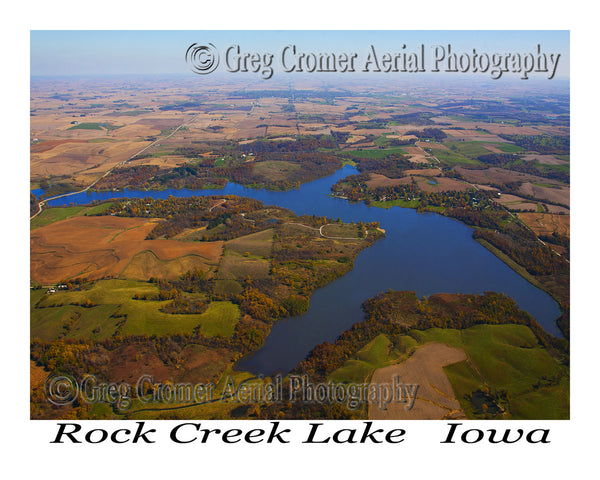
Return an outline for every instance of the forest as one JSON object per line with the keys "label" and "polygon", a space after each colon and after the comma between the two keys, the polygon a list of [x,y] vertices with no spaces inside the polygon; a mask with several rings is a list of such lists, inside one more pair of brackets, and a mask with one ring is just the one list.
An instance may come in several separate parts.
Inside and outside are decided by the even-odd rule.
{"label": "forest", "polygon": [[535,275],[548,275],[567,274],[569,271],[569,265],[561,256],[557,256],[553,251],[550,246],[542,244],[530,235],[522,235],[510,234],[487,230],[475,229],[473,233],[473,238],[485,240],[499,249],[519,264],[525,267],[530,274]]}
{"label": "forest", "polygon": [[417,130],[411,130],[405,133],[408,135],[414,135],[420,138],[429,139],[437,141],[441,141],[448,136],[441,130],[437,128],[425,128],[421,131]]}
{"label": "forest", "polygon": [[30,192],[30,216],[34,215],[38,210],[38,205],[39,201],[36,195]]}

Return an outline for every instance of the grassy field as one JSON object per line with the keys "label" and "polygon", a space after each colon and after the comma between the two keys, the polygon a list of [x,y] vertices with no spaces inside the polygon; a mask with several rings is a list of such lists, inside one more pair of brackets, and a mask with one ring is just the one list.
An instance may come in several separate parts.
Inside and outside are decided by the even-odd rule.
{"label": "grassy field", "polygon": [[274,229],[269,229],[234,239],[226,242],[226,248],[219,267],[217,276],[220,282],[225,282],[217,285],[219,291],[223,293],[230,293],[237,292],[241,288],[235,280],[244,281],[246,277],[257,278],[266,278],[269,274],[271,263],[270,259],[273,242]]}
{"label": "grassy field", "polygon": [[[198,325],[205,336],[225,335],[230,337],[240,316],[239,308],[230,302],[212,302],[207,311],[201,314],[165,314],[159,309],[169,301],[135,300],[134,295],[139,294],[150,298],[158,294],[158,288],[153,284],[128,280],[99,280],[91,288],[80,291],[59,291],[53,294],[41,294],[37,291],[32,291],[31,337],[46,340],[52,340],[60,337],[77,339],[82,338],[100,339],[109,337],[118,332],[122,334],[140,334],[156,335],[180,333],[191,333]],[[81,306],[87,299],[94,305],[90,307]]]}
{"label": "grassy field", "polygon": [[150,405],[142,403],[135,399],[129,413],[130,418],[141,419],[188,419],[192,418],[211,419],[233,419],[246,413],[248,407],[243,403],[230,399],[231,386],[237,387],[243,382],[247,385],[259,386],[268,383],[270,379],[256,379],[250,374],[246,372],[235,372],[230,366],[221,375],[212,392],[211,401],[203,403],[177,405],[178,407],[183,406],[185,408],[174,408],[170,403],[154,403]]}
{"label": "grassy field", "polygon": [[234,252],[243,255],[247,253],[253,256],[265,258],[270,257],[272,248],[274,229],[268,229],[256,233],[233,239],[226,242],[226,250]]}
{"label": "grassy field", "polygon": [[102,123],[91,122],[87,123],[80,123],[67,129],[70,130],[80,129],[87,130],[105,130],[109,131],[121,128],[121,126],[117,126],[106,123]]}
{"label": "grassy field", "polygon": [[221,261],[218,272],[218,279],[235,280],[243,280],[248,276],[256,279],[261,278],[265,278],[269,275],[270,265],[270,261],[257,257],[241,255],[227,250]]}
{"label": "grassy field", "polygon": [[474,141],[467,142],[459,141],[445,141],[444,143],[450,150],[436,150],[435,155],[439,160],[450,165],[455,164],[469,164],[476,165],[480,164],[476,157],[492,153],[483,145],[490,145],[506,153],[518,153],[522,151],[522,148],[510,143],[501,143]]}
{"label": "grassy field", "polygon": [[45,209],[30,222],[30,228],[33,229],[41,227],[79,214],[86,208],[81,206],[77,206],[73,207],[66,207]]}
{"label": "grassy field", "polygon": [[502,151],[506,153],[519,153],[525,150],[521,147],[510,143],[495,143],[493,144],[489,144],[494,146]]}
{"label": "grassy field", "polygon": [[30,228],[33,229],[41,227],[61,220],[80,215],[92,215],[103,212],[111,206],[113,202],[108,202],[93,206],[56,207],[46,208],[30,222]]}
{"label": "grassy field", "polygon": [[445,367],[445,371],[461,406],[469,418],[478,418],[478,413],[470,399],[471,394],[479,389],[489,389],[492,393],[505,391],[509,397],[507,418],[522,419],[563,419],[569,417],[569,388],[568,367],[560,364],[540,345],[530,328],[520,325],[478,325],[464,330],[432,328],[424,331],[416,330],[395,338],[379,335],[360,350],[340,368],[334,371],[329,377],[332,381],[361,383],[367,380],[375,369],[404,361],[417,346],[437,342],[464,350],[467,355],[467,360]]}
{"label": "grassy field", "polygon": [[372,206],[389,209],[394,206],[398,206],[404,208],[417,208],[420,204],[420,199],[415,199],[408,201],[409,200],[397,199],[399,200],[381,201],[373,201],[369,204]]}
{"label": "grassy field", "polygon": [[215,285],[214,289],[215,293],[225,295],[231,295],[229,294],[237,295],[242,293],[243,289],[241,284],[235,280],[231,279],[215,279]]}
{"label": "grassy field", "polygon": [[381,334],[362,348],[356,355],[354,359],[348,360],[345,365],[332,373],[329,377],[332,381],[342,383],[346,382],[355,383],[362,383],[365,379],[369,377],[370,373],[376,369],[394,362],[401,357],[396,352],[390,352],[391,342],[386,335]]}
{"label": "grassy field", "polygon": [[89,122],[91,123],[80,123],[68,128],[68,130],[75,130],[79,129],[86,130],[102,130],[102,128],[99,123],[93,123]]}
{"label": "grassy field", "polygon": [[258,162],[254,164],[254,174],[263,176],[271,181],[282,180],[286,180],[295,176],[302,167],[298,164],[284,161],[267,160],[267,161]]}
{"label": "grassy field", "polygon": [[176,278],[184,272],[200,268],[204,271],[210,272],[213,267],[207,263],[205,259],[197,255],[186,255],[170,260],[160,260],[153,251],[145,250],[134,255],[118,277],[138,280],[145,280],[153,277],[171,280]]}
{"label": "grassy field", "polygon": [[390,148],[380,149],[365,150],[361,150],[345,151],[344,154],[345,156],[349,156],[353,158],[372,158],[377,159],[384,158],[391,154],[407,154],[407,152],[400,147],[394,147]]}
{"label": "grassy field", "polygon": [[145,110],[130,110],[132,111],[127,111],[117,112],[119,116],[137,116],[148,112]]}
{"label": "grassy field", "polygon": [[108,143],[117,141],[117,140],[110,138],[96,138],[92,139],[90,139],[89,138],[88,143]]}
{"label": "grassy field", "polygon": [[455,165],[464,164],[477,165],[481,163],[469,158],[463,155],[456,151],[450,150],[440,150],[436,150],[434,155],[439,161],[449,165]]}
{"label": "grassy field", "polygon": [[333,237],[350,238],[355,239],[360,238],[358,234],[358,226],[353,224],[342,224],[332,223],[324,226],[321,231],[327,237]]}

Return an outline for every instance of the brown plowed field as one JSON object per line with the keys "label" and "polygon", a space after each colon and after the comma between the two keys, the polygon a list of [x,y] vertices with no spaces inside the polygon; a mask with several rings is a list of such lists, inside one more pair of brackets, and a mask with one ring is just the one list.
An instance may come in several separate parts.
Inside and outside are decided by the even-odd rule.
{"label": "brown plowed field", "polygon": [[497,198],[496,201],[505,207],[511,210],[518,211],[526,211],[528,210],[537,211],[537,203],[532,202],[518,196],[513,195],[509,194],[502,194],[502,196]]}
{"label": "brown plowed field", "polygon": [[570,215],[559,215],[548,213],[519,213],[518,217],[525,223],[538,235],[543,235],[550,236],[555,231],[560,234],[570,236]]}
{"label": "brown plowed field", "polygon": [[511,183],[516,181],[542,183],[544,184],[561,185],[560,182],[529,174],[509,170],[496,167],[491,167],[483,170],[475,169],[469,169],[458,165],[455,169],[455,171],[461,174],[468,182],[480,184],[489,184],[487,183],[500,184]]}
{"label": "brown plowed field", "polygon": [[[135,256],[135,263],[128,270],[135,278],[140,279],[146,274],[165,278],[176,276],[192,268],[201,268],[206,271],[212,265],[217,265],[223,252],[223,242],[185,242],[165,239],[145,240],[147,235],[159,220],[110,216],[76,217],[54,223],[37,229],[31,232],[30,240],[31,256],[31,278],[43,285],[54,284],[62,280],[79,277],[97,279],[107,276],[120,276]],[[153,260],[146,268],[139,262],[147,257]],[[151,252],[153,255],[137,255],[141,252]]]}
{"label": "brown plowed field", "polygon": [[383,175],[379,174],[371,173],[370,178],[366,183],[369,188],[374,188],[386,186],[407,185],[412,184],[412,178],[408,176],[396,179],[391,179]]}
{"label": "brown plowed field", "polygon": [[531,154],[522,156],[525,161],[537,161],[541,164],[552,165],[564,165],[570,163],[566,161],[558,159],[553,155]]}
{"label": "brown plowed field", "polygon": [[411,409],[407,409],[405,403],[390,402],[383,411],[377,403],[370,403],[368,410],[368,419],[385,420],[401,420],[410,419],[421,420],[465,417],[451,385],[442,367],[466,360],[465,351],[439,343],[429,343],[417,349],[412,356],[402,363],[378,369],[374,372],[371,384],[385,384],[394,385],[394,378],[398,376],[398,383],[405,384],[419,385],[415,402]]}
{"label": "brown plowed field", "polygon": [[[425,177],[414,177],[420,189],[426,192],[435,193],[449,191],[466,191],[473,188],[471,185],[459,180],[453,179],[454,178],[441,177],[433,179]],[[434,180],[435,184],[430,183]]]}
{"label": "brown plowed field", "polygon": [[[52,148],[32,153],[30,159],[30,169],[31,175],[71,175],[94,170],[98,177],[116,164],[127,160],[151,142],[132,142],[128,141],[120,142],[94,143],[70,141],[66,142],[58,141]],[[42,146],[50,141],[39,144]]]}
{"label": "brown plowed field", "polygon": [[545,200],[565,206],[570,207],[570,189],[567,187],[563,187],[553,188],[545,187],[528,182],[521,184],[519,192],[525,195],[534,197],[538,199]]}

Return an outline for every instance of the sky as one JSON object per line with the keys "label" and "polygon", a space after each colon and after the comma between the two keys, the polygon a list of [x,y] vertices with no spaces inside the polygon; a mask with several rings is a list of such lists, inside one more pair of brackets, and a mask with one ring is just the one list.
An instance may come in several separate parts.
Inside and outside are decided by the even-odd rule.
{"label": "sky", "polygon": [[96,31],[56,30],[32,30],[30,34],[30,63],[32,76],[143,74],[182,74],[191,72],[185,60],[185,52],[193,42],[202,45],[211,42],[222,55],[229,45],[240,45],[243,52],[274,53],[277,62],[282,48],[290,44],[295,44],[300,51],[323,53],[357,52],[366,56],[371,44],[380,52],[414,51],[423,43],[428,56],[433,57],[432,45],[452,45],[452,51],[457,53],[477,51],[490,53],[535,53],[539,43],[545,52],[561,54],[556,74],[556,78],[569,77],[569,54],[570,36],[568,31],[474,31],[364,31],[229,31],[215,30],[193,31],[149,31],[137,30],[129,31],[107,30]]}

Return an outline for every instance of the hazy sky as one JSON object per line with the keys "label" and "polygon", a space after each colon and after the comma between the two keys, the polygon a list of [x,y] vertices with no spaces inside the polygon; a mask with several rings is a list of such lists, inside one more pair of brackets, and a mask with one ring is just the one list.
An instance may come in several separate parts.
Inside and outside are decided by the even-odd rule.
{"label": "hazy sky", "polygon": [[406,45],[405,51],[414,51],[421,43],[425,45],[427,55],[432,56],[431,46],[451,44],[454,53],[471,52],[475,48],[478,52],[497,53],[535,53],[539,43],[544,52],[561,54],[556,77],[569,77],[569,31],[563,31],[139,31],[31,31],[31,75],[71,75],[191,73],[185,61],[185,52],[192,43],[202,44],[213,43],[221,53],[231,44],[238,44],[246,52],[272,52],[277,60],[283,46],[294,44],[303,51],[318,52],[355,52],[367,54],[372,43],[379,52],[400,52],[402,44]]}

